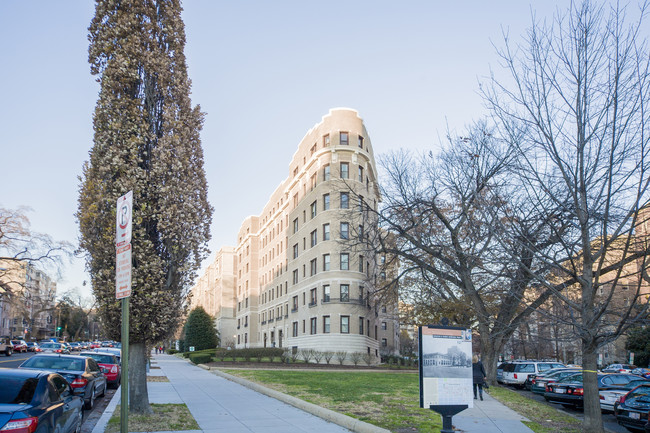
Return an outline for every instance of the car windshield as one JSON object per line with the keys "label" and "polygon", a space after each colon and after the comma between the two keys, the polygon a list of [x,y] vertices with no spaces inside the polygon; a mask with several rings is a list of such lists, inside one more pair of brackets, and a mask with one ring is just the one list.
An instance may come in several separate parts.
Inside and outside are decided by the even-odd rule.
{"label": "car windshield", "polygon": [[38,378],[29,378],[0,375],[0,383],[2,383],[2,387],[0,387],[0,404],[28,404],[32,401],[38,382]]}
{"label": "car windshield", "polygon": [[558,383],[582,382],[583,378],[581,373],[577,373],[577,374],[570,375],[561,379]]}
{"label": "car windshield", "polygon": [[75,359],[56,357],[40,357],[36,356],[29,359],[22,364],[21,367],[59,370],[72,371],[79,371],[84,370],[84,363],[83,359]]}
{"label": "car windshield", "polygon": [[92,358],[99,363],[108,364],[115,364],[115,362],[112,355],[106,355],[95,353],[83,353],[80,355],[85,356],[87,356]]}

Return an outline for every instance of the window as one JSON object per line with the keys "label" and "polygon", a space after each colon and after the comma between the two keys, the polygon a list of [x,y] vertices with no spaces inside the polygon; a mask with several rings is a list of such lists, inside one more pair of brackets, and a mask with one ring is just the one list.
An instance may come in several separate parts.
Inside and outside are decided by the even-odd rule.
{"label": "window", "polygon": [[360,335],[364,335],[364,317],[359,317],[359,333]]}
{"label": "window", "polygon": [[313,230],[310,234],[310,243],[311,247],[312,247],[316,246],[317,242],[317,230]]}
{"label": "window", "polygon": [[365,256],[361,255],[359,257],[359,272],[363,272],[364,270],[364,257]]}
{"label": "window", "polygon": [[358,169],[358,178],[359,182],[363,183],[363,182],[364,174],[363,176],[364,168],[361,166],[359,166]]}
{"label": "window", "polygon": [[312,276],[316,275],[317,271],[317,259],[312,259],[310,262],[310,276]]}
{"label": "window", "polygon": [[348,145],[349,143],[348,137],[349,138],[348,132],[340,132],[340,145]]}
{"label": "window", "polygon": [[340,238],[343,239],[349,239],[349,223],[345,222],[341,222],[340,225]]}
{"label": "window", "polygon": [[387,347],[387,340],[386,338],[382,338],[381,343],[382,347],[385,347],[383,348]]}
{"label": "window", "polygon": [[330,333],[330,316],[323,316],[323,333]]}
{"label": "window", "polygon": [[299,226],[298,218],[296,218],[293,222],[293,232],[294,234],[298,232]]}
{"label": "window", "polygon": [[340,332],[345,334],[349,333],[349,316],[341,316],[340,321]]}
{"label": "window", "polygon": [[349,302],[349,285],[345,284],[341,284],[340,287],[340,300],[343,302]]}
{"label": "window", "polygon": [[323,225],[323,241],[326,241],[330,239],[330,224],[328,223],[324,224]]}
{"label": "window", "polygon": [[325,181],[329,181],[330,179],[330,165],[328,164],[323,167],[323,180]]}
{"label": "window", "polygon": [[299,249],[298,244],[295,244],[293,247],[293,258],[296,259],[298,257],[299,253]]}
{"label": "window", "polygon": [[324,254],[323,257],[323,271],[329,271],[330,269],[330,254]]}
{"label": "window", "polygon": [[381,329],[383,330],[387,330],[387,324],[386,322],[382,322],[381,325]]}
{"label": "window", "polygon": [[317,305],[317,290],[318,289],[314,288],[310,290],[310,306],[314,306]]}
{"label": "window", "polygon": [[349,207],[349,193],[345,192],[342,192],[340,195],[340,208],[343,209],[348,209]]}
{"label": "window", "polygon": [[330,145],[330,136],[331,135],[327,134],[323,136],[323,146],[327,147],[328,146]]}
{"label": "window", "polygon": [[359,212],[363,212],[364,210],[364,205],[365,205],[363,196],[360,196],[359,199],[359,204],[358,208]]}
{"label": "window", "polygon": [[360,135],[358,137],[358,146],[359,148],[363,148],[364,137]]}
{"label": "window", "polygon": [[349,177],[349,163],[347,162],[341,162],[340,165],[340,178],[344,179],[348,179]]}
{"label": "window", "polygon": [[358,228],[358,230],[359,240],[362,241],[364,236],[364,229],[363,225],[359,225]]}
{"label": "window", "polygon": [[330,285],[324,285],[323,288],[323,302],[330,302]]}
{"label": "window", "polygon": [[294,312],[298,310],[298,297],[297,295],[292,298],[292,312]]}
{"label": "window", "polygon": [[297,269],[293,271],[293,284],[297,284],[298,282],[298,271]]}
{"label": "window", "polygon": [[310,332],[312,335],[317,333],[317,317],[316,319],[315,317],[310,319]]}
{"label": "window", "polygon": [[343,270],[349,270],[349,254],[347,253],[341,253],[340,256],[340,269]]}
{"label": "window", "polygon": [[310,208],[310,215],[312,219],[317,215],[317,201],[315,201],[311,203]]}
{"label": "window", "polygon": [[292,335],[293,337],[297,337],[298,335],[298,323],[297,321],[292,323]]}
{"label": "window", "polygon": [[323,197],[323,210],[329,210],[330,208],[330,194],[324,194]]}

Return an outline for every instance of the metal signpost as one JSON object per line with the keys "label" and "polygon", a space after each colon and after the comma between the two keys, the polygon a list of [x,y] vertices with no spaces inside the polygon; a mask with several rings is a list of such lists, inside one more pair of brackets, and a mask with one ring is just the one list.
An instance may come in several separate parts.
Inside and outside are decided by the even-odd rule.
{"label": "metal signpost", "polygon": [[443,421],[441,433],[453,433],[452,416],[473,405],[472,378],[472,351],[471,330],[458,327],[430,325],[418,328],[419,342],[420,407],[433,410],[441,414]]}
{"label": "metal signpost", "polygon": [[131,264],[132,212],[132,190],[117,200],[116,217],[116,299],[122,299],[122,322],[121,335],[122,351],[121,366],[122,370],[121,381],[120,433],[128,433],[128,364],[129,342],[129,298],[131,294]]}

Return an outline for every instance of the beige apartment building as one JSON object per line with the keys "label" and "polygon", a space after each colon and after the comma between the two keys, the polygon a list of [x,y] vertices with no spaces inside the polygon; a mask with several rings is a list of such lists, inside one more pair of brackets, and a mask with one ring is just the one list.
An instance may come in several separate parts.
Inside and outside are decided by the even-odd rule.
{"label": "beige apartment building", "polygon": [[31,340],[41,339],[54,335],[55,318],[53,317],[55,306],[56,282],[45,273],[29,263],[5,260],[0,262],[0,335]]}
{"label": "beige apartment building", "polygon": [[[245,218],[237,235],[237,244],[227,262],[234,266],[233,278],[223,279],[225,258],[231,250],[224,248],[193,289],[193,305],[201,305],[216,318],[224,346],[232,339],[235,347],[283,347],[370,354],[376,363],[382,353],[399,353],[397,301],[382,305],[380,290],[385,279],[384,259],[373,252],[370,246],[371,235],[377,228],[373,216],[380,199],[374,155],[368,134],[361,119],[355,110],[341,108],[332,110],[305,135],[291,161],[288,176],[275,190],[259,215]],[[234,329],[224,326],[231,318]]]}

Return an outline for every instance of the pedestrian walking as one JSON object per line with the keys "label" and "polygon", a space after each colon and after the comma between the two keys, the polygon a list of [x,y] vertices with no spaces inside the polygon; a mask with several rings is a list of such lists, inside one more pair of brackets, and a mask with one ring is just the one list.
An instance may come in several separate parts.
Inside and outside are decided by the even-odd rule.
{"label": "pedestrian walking", "polygon": [[156,354],[160,353],[159,352],[159,348],[160,347],[156,346],[155,347]]}
{"label": "pedestrian walking", "polygon": [[477,355],[474,355],[472,360],[473,382],[473,389],[474,399],[477,400],[477,387],[478,389],[478,395],[481,401],[483,400],[483,386],[486,379],[486,375],[484,367],[482,363],[479,359]]}

